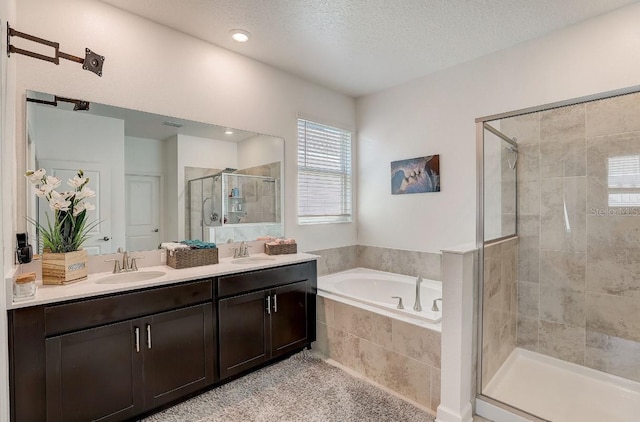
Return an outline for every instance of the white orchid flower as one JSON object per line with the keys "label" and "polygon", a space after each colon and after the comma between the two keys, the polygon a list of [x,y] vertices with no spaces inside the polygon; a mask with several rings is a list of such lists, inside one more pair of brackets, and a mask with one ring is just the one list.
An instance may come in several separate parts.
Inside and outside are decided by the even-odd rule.
{"label": "white orchid flower", "polygon": [[87,186],[84,186],[81,191],[76,194],[76,198],[79,200],[83,200],[82,199],[95,197],[95,192]]}
{"label": "white orchid flower", "polygon": [[88,203],[84,203],[84,207],[87,211],[91,211],[96,209],[95,205]]}
{"label": "white orchid flower", "polygon": [[86,184],[87,180],[87,178],[78,176],[74,176],[72,179],[68,179],[68,185],[74,188],[79,188],[85,184]]}
{"label": "white orchid flower", "polygon": [[42,198],[45,197],[50,197],[51,192],[54,192],[52,186],[50,185],[44,184],[34,188],[34,191],[37,196]]}
{"label": "white orchid flower", "polygon": [[41,168],[35,171],[27,171],[25,175],[31,183],[36,184],[40,182],[45,175],[46,173],[45,169]]}
{"label": "white orchid flower", "polygon": [[65,199],[61,198],[57,199],[53,198],[49,201],[50,208],[55,211],[69,211],[69,207],[71,206],[71,202]]}
{"label": "white orchid flower", "polygon": [[58,178],[54,176],[46,176],[45,180],[45,184],[50,186],[54,189],[58,187],[61,183],[61,179]]}
{"label": "white orchid flower", "polygon": [[73,216],[75,217],[79,215],[80,213],[86,209],[86,204],[80,202],[76,204],[73,210]]}

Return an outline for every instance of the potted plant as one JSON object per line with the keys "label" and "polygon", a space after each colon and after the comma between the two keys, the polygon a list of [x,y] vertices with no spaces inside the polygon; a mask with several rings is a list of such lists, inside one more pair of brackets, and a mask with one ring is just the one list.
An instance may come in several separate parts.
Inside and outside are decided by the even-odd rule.
{"label": "potted plant", "polygon": [[87,212],[95,209],[94,205],[84,200],[95,196],[95,192],[88,187],[89,178],[85,178],[82,170],[78,170],[77,175],[68,180],[68,184],[73,190],[61,192],[56,190],[61,184],[61,180],[54,176],[48,176],[43,168],[35,171],[28,171],[25,175],[35,186],[35,192],[38,197],[45,198],[54,214],[52,220],[47,212],[46,225],[33,219],[29,218],[30,222],[34,224],[41,237],[43,246],[42,265],[42,276],[43,284],[63,284],[87,278],[87,252],[81,248],[83,243],[87,240],[92,229],[96,227],[99,221],[87,223]]}

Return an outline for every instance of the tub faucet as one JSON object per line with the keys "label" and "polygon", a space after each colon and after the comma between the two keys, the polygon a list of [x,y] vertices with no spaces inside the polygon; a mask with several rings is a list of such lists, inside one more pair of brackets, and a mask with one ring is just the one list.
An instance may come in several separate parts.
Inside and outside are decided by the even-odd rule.
{"label": "tub faucet", "polygon": [[403,297],[397,296],[392,296],[392,299],[398,299],[399,301],[397,307],[397,309],[404,309],[402,298]]}
{"label": "tub faucet", "polygon": [[414,311],[418,312],[422,311],[422,309],[420,301],[420,284],[421,284],[423,280],[421,276],[419,275],[416,279],[416,291],[415,302],[413,308]]}
{"label": "tub faucet", "polygon": [[435,312],[436,312],[440,310],[437,304],[437,301],[441,301],[442,303],[442,298],[437,298],[433,300],[432,308],[430,309]]}

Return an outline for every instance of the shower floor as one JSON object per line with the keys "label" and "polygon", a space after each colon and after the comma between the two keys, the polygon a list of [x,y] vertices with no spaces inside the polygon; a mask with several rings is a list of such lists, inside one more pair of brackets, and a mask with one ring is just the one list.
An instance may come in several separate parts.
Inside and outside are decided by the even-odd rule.
{"label": "shower floor", "polygon": [[640,420],[640,383],[635,382],[523,349],[516,348],[511,354],[490,382],[483,393],[487,396],[511,405],[527,412],[555,422],[625,422]]}

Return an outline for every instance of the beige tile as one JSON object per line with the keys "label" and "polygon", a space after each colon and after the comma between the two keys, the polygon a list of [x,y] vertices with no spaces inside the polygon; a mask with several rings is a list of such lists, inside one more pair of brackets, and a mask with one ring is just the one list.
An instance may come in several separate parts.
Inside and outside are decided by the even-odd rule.
{"label": "beige tile", "polygon": [[334,324],[335,328],[345,331],[355,336],[363,338],[382,346],[390,348],[392,343],[391,318],[338,302],[334,302]]}
{"label": "beige tile", "polygon": [[518,254],[518,280],[532,282],[536,283],[539,282],[539,256],[540,252],[539,248],[540,246],[539,237],[535,236],[529,237],[520,237],[520,240]]}
{"label": "beige tile", "polygon": [[328,357],[329,355],[329,350],[328,329],[327,325],[318,321],[316,324],[316,341],[312,345],[312,349],[315,350]]}
{"label": "beige tile", "polygon": [[538,317],[530,318],[523,315],[518,315],[517,328],[517,346],[534,351],[538,351]]}
{"label": "beige tile", "polygon": [[555,287],[557,286],[546,284],[540,284],[540,307],[539,311],[541,319],[575,327],[585,327],[585,295],[584,291],[578,291]]}
{"label": "beige tile", "polygon": [[539,143],[540,139],[540,113],[532,113],[527,115],[517,116],[500,120],[500,130],[508,136],[511,137],[515,137],[519,146]]}
{"label": "beige tile", "polygon": [[407,357],[398,354],[392,351],[383,350],[383,358],[382,362],[383,371],[375,374],[373,379],[377,382],[422,405],[429,407],[431,399],[431,367],[428,365]]}
{"label": "beige tile", "polygon": [[515,213],[503,213],[501,216],[501,232],[502,236],[507,236],[516,234],[516,217]]}
{"label": "beige tile", "polygon": [[441,401],[441,371],[435,368],[431,368],[431,388],[430,409],[436,411]]}
{"label": "beige tile", "polygon": [[586,176],[586,143],[584,138],[558,143],[554,142],[544,143],[540,144],[540,178],[556,177],[581,176]]}
{"label": "beige tile", "polygon": [[[588,228],[587,232],[589,244],[606,243],[624,243],[630,246],[640,246],[640,208],[638,215],[631,215],[625,216],[604,214],[606,215],[591,214],[587,216]],[[610,213],[622,212],[622,210],[610,209]]]}
{"label": "beige tile", "polygon": [[494,242],[496,243],[486,244],[484,247],[484,258],[486,259],[497,258],[501,255],[502,251],[502,246],[504,242]]}
{"label": "beige tile", "polygon": [[502,274],[501,255],[493,258],[485,258],[484,271],[484,295],[488,298],[492,298],[500,291]]}
{"label": "beige tile", "polygon": [[[630,243],[622,241],[607,242],[594,240],[589,242],[587,254],[587,278],[586,285],[588,291],[593,292],[605,293],[611,295],[624,296],[640,300],[640,285],[638,276],[640,272],[640,243]],[[636,219],[631,217],[621,217],[627,219]]]}
{"label": "beige tile", "polygon": [[564,142],[573,140],[577,138],[581,138],[585,136],[585,108],[584,104],[577,104],[575,105],[553,109],[540,112],[540,143],[551,142]]}
{"label": "beige tile", "polygon": [[640,366],[637,359],[640,355],[640,342],[628,340],[595,332],[587,331],[586,354],[586,366],[611,374],[623,377],[640,383]]}
{"label": "beige tile", "polygon": [[540,293],[539,289],[540,287],[538,283],[533,283],[520,281],[518,284],[518,303],[517,310],[519,314],[531,318],[538,318],[539,314],[539,305]]}
{"label": "beige tile", "polygon": [[334,306],[335,301],[320,296],[316,296],[316,319],[320,322],[332,326],[334,325],[334,312],[333,314]]}
{"label": "beige tile", "polygon": [[640,97],[637,93],[615,97],[592,102],[586,104],[587,122],[587,132],[588,136],[595,136],[636,131],[640,131],[640,120],[637,118],[640,113]]}
{"label": "beige tile", "polygon": [[547,321],[539,321],[539,352],[567,361],[579,364],[584,364],[585,348],[585,328],[570,326]]}
{"label": "beige tile", "polygon": [[588,331],[598,332],[628,340],[640,341],[640,299],[609,295],[587,292],[586,297],[586,324]]}
{"label": "beige tile", "polygon": [[360,373],[364,373],[359,356],[360,339],[359,338],[345,332],[326,325],[327,346],[326,347],[327,351],[326,355],[332,359]]}
{"label": "beige tile", "polygon": [[586,253],[582,252],[574,252],[552,251],[544,249],[540,251],[540,283],[544,285],[549,285],[557,287],[581,291],[585,291],[586,275]]}
{"label": "beige tile", "polygon": [[518,181],[517,186],[517,195],[518,199],[517,204],[519,215],[539,215],[540,211],[540,182],[536,180],[534,181]]}
{"label": "beige tile", "polygon": [[441,280],[441,255],[436,253],[431,253],[367,246],[359,245],[357,248],[357,266],[383,271],[412,276],[420,275],[424,278],[435,280]]}
{"label": "beige tile", "polygon": [[503,249],[503,252],[501,262],[501,282],[502,286],[505,286],[516,281],[517,279],[517,256],[518,252],[516,247],[512,247],[507,249]]}
{"label": "beige tile", "polygon": [[402,355],[404,355],[428,364],[439,369],[441,356],[441,334],[437,332],[412,324],[394,319],[392,322],[392,336],[393,350]]}
{"label": "beige tile", "polygon": [[527,145],[519,146],[518,153],[518,160],[516,169],[518,182],[538,181],[540,177],[540,146],[536,144],[534,145]]}
{"label": "beige tile", "polygon": [[540,243],[542,248],[567,251],[586,251],[586,177],[567,177],[563,178],[541,179],[541,200]]}
{"label": "beige tile", "polygon": [[317,262],[318,275],[320,276],[342,271],[356,267],[357,247],[355,246],[349,246],[345,247],[335,248],[312,251],[308,252],[310,253],[322,256]]}

